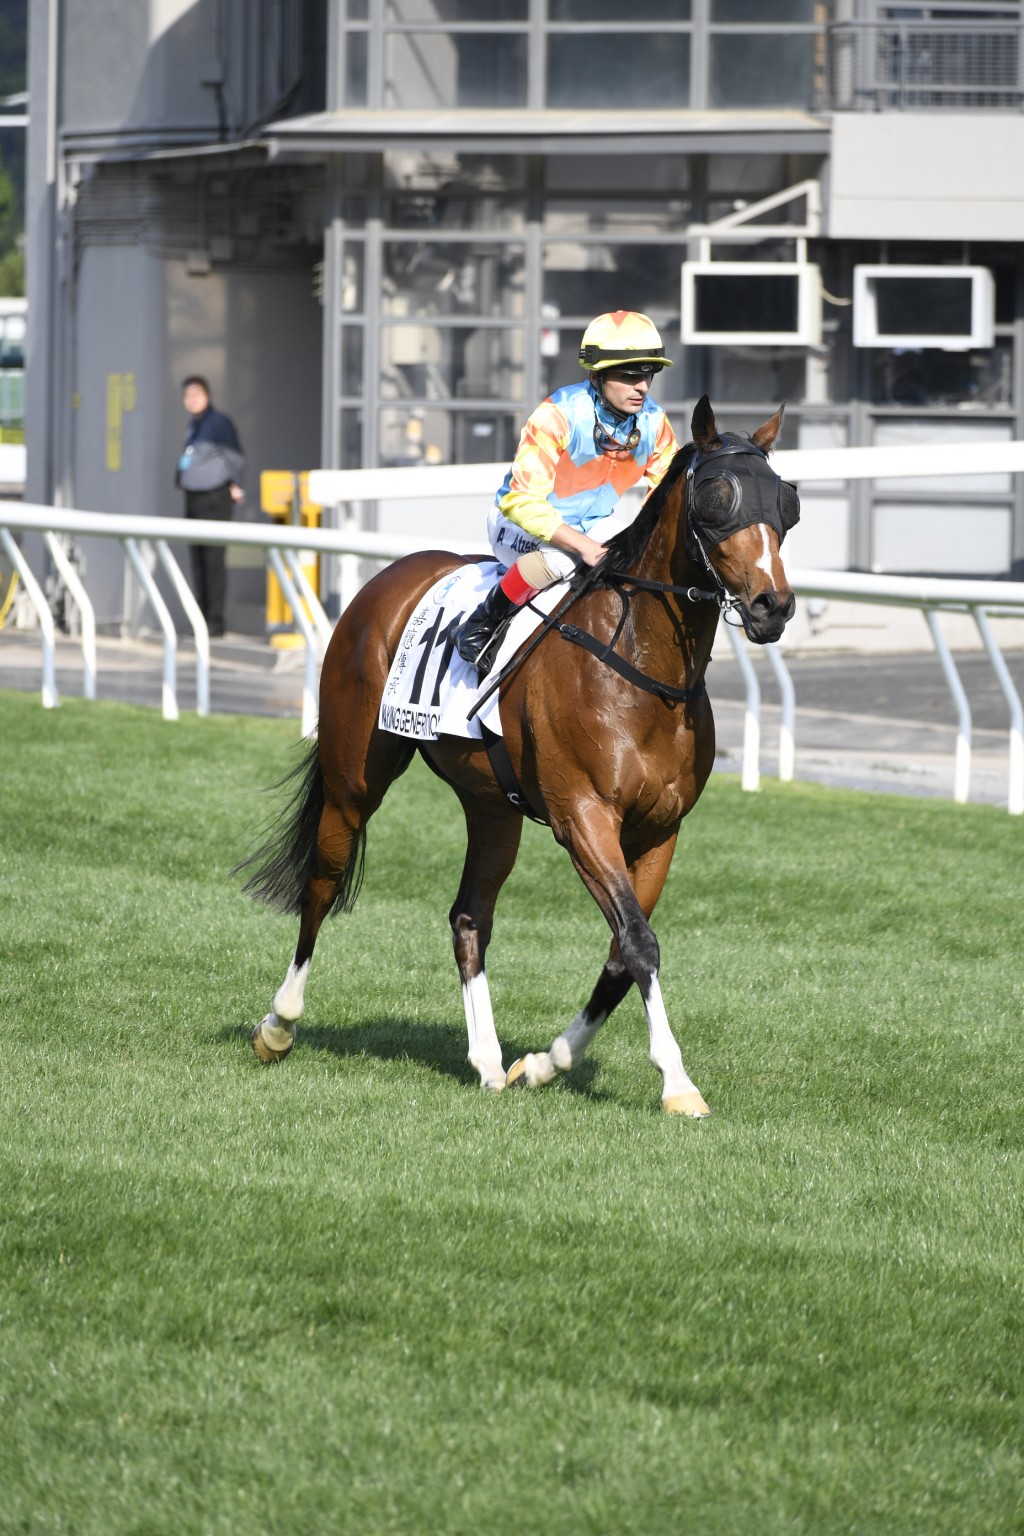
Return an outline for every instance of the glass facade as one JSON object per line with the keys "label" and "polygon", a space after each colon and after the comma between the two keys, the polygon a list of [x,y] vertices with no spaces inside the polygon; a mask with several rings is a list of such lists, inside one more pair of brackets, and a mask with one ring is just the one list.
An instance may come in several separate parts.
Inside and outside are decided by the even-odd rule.
{"label": "glass facade", "polygon": [[[821,270],[823,323],[820,346],[682,345],[682,264],[700,255],[693,228],[734,215],[822,173],[822,157],[781,152],[776,144],[740,153],[726,147],[684,154],[613,154],[561,147],[556,129],[538,153],[462,153],[425,138],[421,148],[343,157],[332,212],[334,354],[331,362],[330,459],[340,465],[507,462],[527,414],[552,390],[579,378],[578,338],[594,314],[619,307],[650,313],[676,366],[659,376],[654,391],[684,441],[694,401],[706,391],[732,429],[752,431],[786,400],[785,447],[945,439],[961,427],[1024,436],[1021,423],[1024,258],[1016,247],[853,244],[808,236],[802,256]],[[616,110],[805,110],[817,97],[830,4],[804,0],[636,0],[628,14],[608,0],[347,0],[339,31],[341,105],[409,110],[600,110],[603,125]],[[855,263],[984,264],[996,277],[995,345],[963,352],[853,347],[851,299]],[[909,560],[920,509],[957,494],[895,482],[883,491],[862,483],[807,487],[855,566]],[[716,260],[793,261],[804,212],[783,203],[752,220],[780,228],[739,245],[715,239]],[[1015,492],[985,484],[970,493],[972,507],[987,514],[978,570],[1013,538]],[[836,564],[834,543],[819,558]],[[485,136],[476,116],[472,140]]]}
{"label": "glass facade", "polygon": [[385,0],[373,6],[361,2],[346,7],[338,28],[343,105],[408,111],[453,109],[660,110],[779,107],[809,109],[820,90],[821,39],[834,7],[825,0],[636,0],[627,8],[614,0],[490,0]]}

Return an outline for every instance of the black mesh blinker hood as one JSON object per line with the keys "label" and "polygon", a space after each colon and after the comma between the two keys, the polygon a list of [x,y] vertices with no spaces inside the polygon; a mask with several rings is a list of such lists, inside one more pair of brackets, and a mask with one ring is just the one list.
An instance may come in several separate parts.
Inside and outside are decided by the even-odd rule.
{"label": "black mesh blinker hood", "polygon": [[[687,471],[689,481],[689,524],[695,524],[704,544],[710,548],[744,528],[761,522],[774,527],[781,545],[786,533],[799,519],[799,500],[795,487],[789,486],[792,496],[783,508],[783,482],[771,467],[763,450],[749,440],[726,433],[720,447],[704,455],[696,453]],[[725,478],[733,489],[732,501],[728,507],[705,514],[696,511],[696,495],[703,483],[720,477]]]}

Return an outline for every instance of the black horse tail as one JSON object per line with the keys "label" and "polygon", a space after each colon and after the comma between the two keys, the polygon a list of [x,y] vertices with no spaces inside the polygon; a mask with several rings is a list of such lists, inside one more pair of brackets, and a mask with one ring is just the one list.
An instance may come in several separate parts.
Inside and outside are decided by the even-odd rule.
{"label": "black horse tail", "polygon": [[[252,869],[243,887],[244,892],[284,913],[299,914],[306,886],[316,870],[318,830],[325,801],[317,740],[312,739],[302,759],[272,788],[280,790],[293,785],[291,797],[266,839],[231,871],[233,875]],[[354,906],[363,880],[365,855],[365,826],[361,826],[353,844],[330,913],[350,912]]]}

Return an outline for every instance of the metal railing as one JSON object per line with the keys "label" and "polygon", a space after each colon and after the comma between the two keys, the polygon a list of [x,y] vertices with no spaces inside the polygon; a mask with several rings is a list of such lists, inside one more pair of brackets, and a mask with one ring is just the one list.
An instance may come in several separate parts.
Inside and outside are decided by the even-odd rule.
{"label": "metal railing", "polygon": [[39,623],[42,643],[42,703],[49,709],[59,704],[55,673],[55,625],[49,603],[25,555],[13,537],[11,529],[39,532],[80,614],[84,697],[96,698],[96,622],[92,604],[57,535],[94,536],[118,539],[155,615],[163,637],[162,709],[165,719],[178,719],[176,672],[178,639],[174,621],[153,574],[157,563],[163,569],[179,599],[195,639],[197,714],[209,714],[210,645],[206,621],[170,548],[170,542],[262,548],[282,588],[306,647],[302,704],[302,733],[307,736],[316,728],[318,668],[331,633],[331,625],[301,563],[300,554],[308,549],[342,555],[347,565],[347,590],[354,592],[354,567],[359,557],[388,560],[428,547],[428,541],[368,534],[351,527],[342,530],[98,513],[0,500],[0,544],[20,576]]}
{"label": "metal railing", "polygon": [[1022,69],[1024,27],[1016,19],[978,20],[966,25],[962,17],[954,20],[893,20],[836,22],[827,28],[827,111],[1020,110],[1024,105],[1024,75]]}
{"label": "metal railing", "polygon": [[[444,542],[443,527],[432,521],[428,538],[362,532],[355,523],[358,505],[383,499],[448,500],[454,496],[479,495],[484,506],[508,468],[504,464],[309,472],[309,495],[315,502],[334,508],[338,527],[313,529],[290,526],[123,516],[0,501],[0,542],[21,575],[39,621],[43,647],[43,704],[57,705],[54,622],[47,600],[10,530],[39,531],[80,612],[85,697],[96,697],[95,621],[88,597],[56,534],[118,538],[157,617],[164,637],[163,711],[167,718],[177,718],[175,627],[152,573],[157,562],[166,572],[195,635],[197,713],[209,713],[209,641],[203,617],[168,546],[170,541],[261,547],[279,580],[306,644],[302,713],[303,735],[315,730],[319,665],[332,628],[300,561],[300,550],[340,555],[342,605],[355,596],[359,559],[390,560]],[[992,630],[991,615],[1024,617],[1024,582],[902,577],[794,568],[788,574],[798,596],[917,608],[923,614],[957,710],[954,799],[962,804],[970,797],[971,719],[966,693],[937,617],[944,613],[966,614],[973,620],[1005,700],[1009,717],[1008,810],[1024,815],[1024,709]],[[1024,472],[1024,442],[908,447],[784,450],[773,455],[774,468],[786,479],[798,482]],[[741,783],[746,790],[756,790],[760,781],[761,689],[746,644],[731,627],[728,632],[746,687]],[[794,778],[796,691],[778,646],[765,647],[780,691],[779,779]]]}

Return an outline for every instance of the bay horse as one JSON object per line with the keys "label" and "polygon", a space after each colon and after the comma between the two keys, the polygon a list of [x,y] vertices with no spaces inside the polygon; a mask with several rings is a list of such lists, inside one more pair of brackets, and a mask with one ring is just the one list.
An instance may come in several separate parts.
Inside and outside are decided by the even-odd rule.
{"label": "bay horse", "polygon": [[610,540],[600,565],[576,572],[560,613],[573,616],[527,642],[500,677],[500,712],[508,765],[534,818],[548,823],[612,930],[611,951],[587,1003],[546,1051],[528,1054],[505,1072],[484,970],[496,901],[521,846],[522,814],[499,780],[483,741],[443,736],[434,742],[415,742],[380,730],[377,710],[407,620],[431,585],[472,558],[430,551],[399,559],[365,585],[338,621],[321,670],[319,735],[289,778],[296,782],[286,817],[265,844],[243,861],[248,893],[301,918],[295,954],[269,1012],[252,1032],[252,1046],[262,1063],[279,1062],[292,1049],[317,935],[328,913],[351,910],[361,883],[367,822],[417,751],[459,797],[469,841],[460,885],[449,915],[468,1031],[468,1057],[484,1088],[498,1092],[513,1081],[537,1088],[578,1066],[600,1028],[636,982],[646,1011],[652,1064],[663,1074],[662,1106],[669,1114],[700,1118],[711,1112],[683,1065],[659,985],[659,945],[649,921],[667,875],[682,818],[694,807],[712,770],[716,733],[704,679],[719,615],[737,615],[750,641],[777,641],[796,606],[780,557],[781,539],[800,514],[796,489],[780,481],[766,461],[781,427],[783,408],[748,437],[720,432],[706,395],[692,413],[691,436],[630,526]]}

